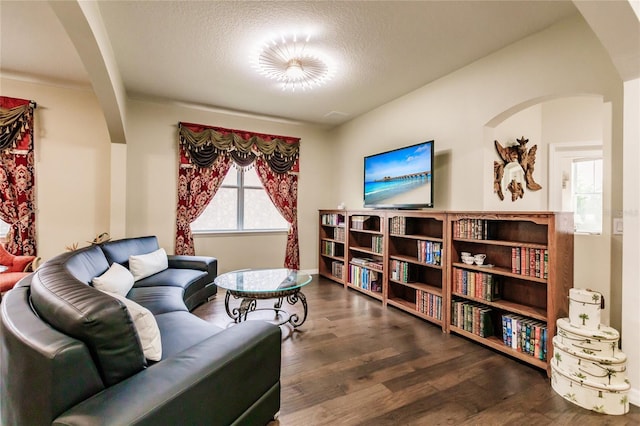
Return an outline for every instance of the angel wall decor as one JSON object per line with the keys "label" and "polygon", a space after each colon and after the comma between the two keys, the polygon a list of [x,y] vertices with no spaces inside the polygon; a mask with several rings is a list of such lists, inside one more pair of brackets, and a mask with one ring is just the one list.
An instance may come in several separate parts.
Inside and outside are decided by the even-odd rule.
{"label": "angel wall decor", "polygon": [[517,139],[517,145],[504,147],[495,139],[495,147],[502,161],[494,161],[494,193],[497,193],[500,199],[504,200],[503,189],[507,189],[512,193],[511,198],[514,202],[519,198],[523,198],[524,192],[523,183],[530,191],[536,191],[542,188],[539,184],[535,182],[533,175],[535,163],[535,157],[537,150],[537,144],[527,150],[526,144],[530,141],[523,136],[521,139]]}

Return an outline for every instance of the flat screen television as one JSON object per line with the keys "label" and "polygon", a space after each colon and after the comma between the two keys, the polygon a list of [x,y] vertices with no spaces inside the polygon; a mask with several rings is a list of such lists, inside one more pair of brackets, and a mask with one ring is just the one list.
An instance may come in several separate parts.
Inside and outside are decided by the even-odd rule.
{"label": "flat screen television", "polygon": [[434,140],[409,146],[364,157],[364,207],[371,208],[387,208],[410,209],[433,208],[433,176]]}

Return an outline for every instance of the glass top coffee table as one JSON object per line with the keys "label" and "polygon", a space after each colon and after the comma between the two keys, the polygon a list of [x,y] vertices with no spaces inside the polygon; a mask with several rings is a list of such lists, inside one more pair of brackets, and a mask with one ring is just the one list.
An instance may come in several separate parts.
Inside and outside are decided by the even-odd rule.
{"label": "glass top coffee table", "polygon": [[[308,311],[306,298],[301,291],[302,287],[310,283],[312,279],[310,275],[301,273],[299,271],[283,268],[277,269],[248,269],[229,272],[220,275],[213,281],[217,286],[226,290],[225,307],[227,314],[236,322],[246,321],[248,313],[258,310],[271,310],[275,311],[279,326],[288,323],[295,328],[300,326],[305,322]],[[303,313],[301,317],[296,313],[289,314],[282,306],[285,299],[289,305],[294,306],[299,300],[303,308]],[[272,308],[257,308],[257,301],[265,299],[277,299]],[[242,299],[238,307],[230,309],[230,300],[232,296],[236,299]]]}

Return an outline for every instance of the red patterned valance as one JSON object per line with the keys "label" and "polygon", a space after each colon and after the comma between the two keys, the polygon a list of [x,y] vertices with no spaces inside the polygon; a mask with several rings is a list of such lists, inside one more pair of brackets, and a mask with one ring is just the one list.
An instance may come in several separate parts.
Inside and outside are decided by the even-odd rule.
{"label": "red patterned valance", "polygon": [[33,112],[35,104],[28,100],[5,97],[0,97],[0,150],[15,149],[23,150],[28,148],[29,137],[27,137],[30,133],[33,120]]}
{"label": "red patterned valance", "polygon": [[300,138],[269,135],[243,131],[188,123],[180,123],[180,142],[185,156],[181,160],[181,164],[191,164],[204,168],[210,167],[220,154],[229,156],[238,166],[245,167],[253,163],[258,156],[262,156],[272,170],[277,173],[298,172],[299,146]]}

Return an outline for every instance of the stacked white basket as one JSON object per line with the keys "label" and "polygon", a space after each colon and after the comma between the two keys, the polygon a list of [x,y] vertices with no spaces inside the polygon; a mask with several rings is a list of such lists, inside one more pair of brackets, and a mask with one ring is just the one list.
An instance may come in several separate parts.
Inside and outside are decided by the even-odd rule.
{"label": "stacked white basket", "polygon": [[626,414],[629,410],[628,393],[631,387],[626,375],[626,355],[618,349],[620,336],[618,331],[600,323],[603,299],[601,294],[586,289],[570,289],[569,302],[569,318],[557,319],[558,334],[553,338],[554,354],[551,364],[552,369],[551,381],[553,389],[564,398],[581,407],[605,414],[619,415]]}

